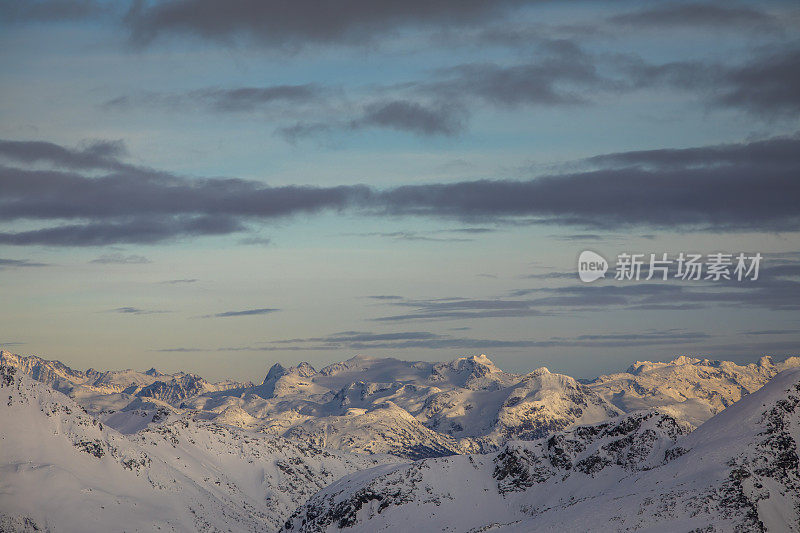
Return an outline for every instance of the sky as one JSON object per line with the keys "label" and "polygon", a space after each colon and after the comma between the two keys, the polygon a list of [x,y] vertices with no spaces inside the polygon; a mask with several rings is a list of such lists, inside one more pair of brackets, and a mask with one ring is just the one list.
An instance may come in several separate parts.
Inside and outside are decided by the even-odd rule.
{"label": "sky", "polygon": [[[484,353],[505,370],[523,372],[542,366],[581,378],[622,370],[636,360],[668,360],[681,354],[744,362],[798,354],[800,315],[800,6],[795,2],[582,2],[443,0],[310,2],[179,0],[161,1],[1,0],[0,10],[0,348],[62,361],[74,368],[188,370],[210,379],[232,378],[259,381],[274,362],[320,366],[359,355],[433,361]],[[677,259],[680,254],[731,255],[730,279],[681,279]],[[578,279],[578,256],[591,249],[609,262],[606,277],[588,284]],[[615,279],[623,253],[644,255],[642,279]],[[761,257],[757,279],[733,275],[737,255]],[[647,278],[650,253],[671,262],[666,278]]]}

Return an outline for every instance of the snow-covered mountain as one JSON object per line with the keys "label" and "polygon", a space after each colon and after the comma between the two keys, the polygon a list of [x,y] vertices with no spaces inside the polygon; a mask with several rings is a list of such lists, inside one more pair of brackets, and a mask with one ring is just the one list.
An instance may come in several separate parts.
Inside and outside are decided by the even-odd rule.
{"label": "snow-covered mountain", "polygon": [[429,459],[406,465],[388,465],[349,476],[322,490],[297,511],[284,526],[285,531],[317,532],[345,530],[356,532],[391,531],[632,531],[800,531],[800,468],[798,458],[800,435],[800,368],[782,372],[766,386],[702,424],[695,432],[668,415],[648,410],[598,424],[579,427],[538,440],[508,443],[497,453]]}
{"label": "snow-covered mountain", "polygon": [[169,375],[163,374],[152,368],[141,373],[133,370],[109,371],[102,372],[92,369],[81,371],[72,369],[58,361],[46,360],[36,356],[20,356],[0,349],[0,363],[18,368],[33,378],[59,391],[72,396],[80,396],[92,393],[103,394],[124,393],[132,395],[139,393],[144,389],[150,389],[145,395],[152,396],[152,391],[176,382],[181,384],[185,389],[187,385],[193,388],[190,395],[205,392],[252,385],[229,381],[212,384],[194,375],[181,372]]}
{"label": "snow-covered mountain", "polygon": [[85,412],[74,400],[8,367],[0,366],[0,392],[4,399],[0,414],[0,531],[110,532],[117,531],[275,531],[294,508],[321,488],[348,473],[399,460],[391,456],[347,454],[186,416],[171,420],[166,416],[132,435],[121,434]]}
{"label": "snow-covered mountain", "polygon": [[60,362],[0,353],[0,531],[148,531],[156,529],[179,531],[331,531],[344,526],[355,531],[443,530],[447,531],[616,530],[622,529],[730,531],[798,531],[798,449],[800,357],[777,363],[766,357],[751,366],[682,357],[667,363],[637,362],[626,371],[584,382],[540,368],[526,374],[504,373],[483,354],[438,364],[361,356],[317,370],[307,363],[288,368],[274,364],[259,383],[211,382],[189,373],[75,371]]}
{"label": "snow-covered mountain", "polygon": [[590,383],[590,388],[625,412],[639,409],[658,408],[680,419],[697,425],[736,402],[746,395],[759,389],[782,370],[800,366],[800,357],[792,357],[777,363],[770,357],[762,357],[756,364],[740,365],[727,361],[717,361],[681,356],[670,362],[635,362],[626,372],[602,376]]}
{"label": "snow-covered mountain", "polygon": [[225,381],[213,384],[194,374],[181,372],[165,376],[154,369],[145,372],[125,371],[114,372],[76,371],[56,361],[45,361],[35,356],[21,357],[0,350],[0,362],[20,369],[30,376],[74,397],[85,409],[113,427],[125,432],[140,430],[145,419],[156,412],[191,413],[197,417],[281,437],[292,438],[355,453],[388,453],[409,459],[496,450],[509,440],[537,438],[578,425],[592,424],[635,410],[656,408],[694,426],[762,386],[781,370],[800,365],[798,356],[776,363],[767,357],[752,365],[680,357],[668,363],[635,362],[626,372],[602,376],[586,384],[542,367],[527,374],[505,373],[484,355],[459,358],[449,362],[437,363],[360,356],[316,370],[306,362],[289,368],[273,364],[260,384]]}

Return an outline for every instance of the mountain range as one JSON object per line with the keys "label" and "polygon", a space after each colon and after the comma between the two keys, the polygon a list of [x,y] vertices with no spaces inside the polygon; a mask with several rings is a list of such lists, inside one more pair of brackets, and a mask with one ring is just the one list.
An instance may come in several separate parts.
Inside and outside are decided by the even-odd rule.
{"label": "mountain range", "polygon": [[657,528],[664,524],[706,531],[799,530],[797,457],[800,357],[777,362],[766,356],[751,365],[684,357],[666,363],[636,362],[625,371],[582,382],[542,367],[526,374],[505,373],[483,354],[437,363],[360,356],[316,370],[306,362],[293,367],[271,366],[262,382],[210,381],[186,372],[74,370],[59,362],[0,351],[4,402],[0,406],[0,531],[120,531],[161,529],[179,531],[291,531],[378,530],[521,531],[610,530]]}

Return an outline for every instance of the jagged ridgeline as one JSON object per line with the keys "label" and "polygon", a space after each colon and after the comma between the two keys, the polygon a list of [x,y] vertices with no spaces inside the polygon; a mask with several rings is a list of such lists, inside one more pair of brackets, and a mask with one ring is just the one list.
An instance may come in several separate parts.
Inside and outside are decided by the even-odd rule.
{"label": "jagged ridgeline", "polygon": [[490,526],[505,531],[559,530],[559,524],[572,523],[570,530],[636,529],[661,523],[732,530],[774,530],[775,524],[797,529],[797,390],[799,358],[746,365],[682,357],[667,363],[636,362],[626,371],[584,382],[540,368],[526,374],[504,373],[485,356],[467,357],[444,363],[414,362],[360,356],[317,370],[306,363],[290,368],[274,365],[261,383],[211,382],[189,373],[74,370],[61,363],[0,351],[4,403],[0,407],[0,531],[118,531],[141,530],[266,531],[284,529],[303,531],[376,531],[450,527],[463,532]]}

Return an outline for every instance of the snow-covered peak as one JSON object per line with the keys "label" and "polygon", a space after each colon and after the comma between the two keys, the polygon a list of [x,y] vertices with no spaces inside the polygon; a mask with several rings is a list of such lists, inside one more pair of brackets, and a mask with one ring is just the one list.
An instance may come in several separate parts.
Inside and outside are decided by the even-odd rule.
{"label": "snow-covered peak", "polygon": [[782,373],[761,390],[692,431],[669,415],[652,411],[635,413],[597,424],[578,427],[533,441],[509,443],[496,453],[431,459],[406,465],[387,466],[348,476],[323,490],[295,512],[284,526],[284,531],[332,532],[344,529],[356,533],[391,530],[448,531],[558,532],[572,531],[798,531],[800,517],[800,471],[797,460],[800,437],[800,368]]}
{"label": "snow-covered peak", "polygon": [[[394,457],[376,455],[367,457],[333,451],[185,416],[150,425],[131,435],[123,435],[83,411],[74,400],[8,366],[0,365],[0,440],[0,531],[79,531],[225,531],[234,533],[276,531],[292,511],[324,486],[346,474],[397,461]],[[230,408],[223,413],[226,420],[245,415]],[[154,416],[144,408],[131,416],[146,418]]]}
{"label": "snow-covered peak", "polygon": [[279,363],[275,363],[269,370],[265,378],[262,383],[265,384],[275,381],[287,373],[287,371],[285,367]]}
{"label": "snow-covered peak", "polygon": [[740,365],[731,362],[681,356],[669,362],[636,361],[626,372],[601,376],[589,384],[590,388],[606,399],[625,411],[639,409],[660,408],[681,419],[697,425],[749,394],[760,388],[779,372],[785,369],[800,366],[800,357],[791,357],[776,363],[771,357],[762,357],[757,364]]}

